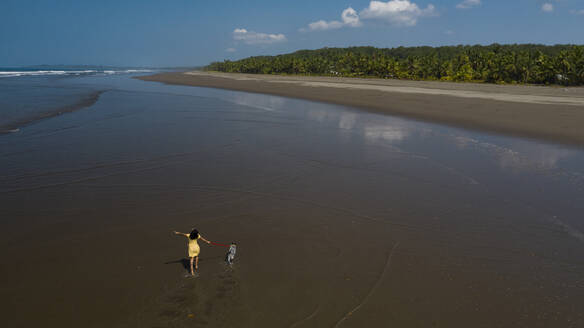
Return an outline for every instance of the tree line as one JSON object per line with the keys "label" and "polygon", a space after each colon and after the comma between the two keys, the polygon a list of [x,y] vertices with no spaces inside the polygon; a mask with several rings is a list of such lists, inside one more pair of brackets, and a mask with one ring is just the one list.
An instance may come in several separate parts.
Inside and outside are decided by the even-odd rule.
{"label": "tree line", "polygon": [[457,81],[469,81],[493,83],[563,85],[569,86],[584,85],[584,46],[572,45],[556,45],[552,46],[529,44],[503,45],[494,44],[490,45],[427,47],[402,47],[387,49],[368,47],[326,48],[315,50],[303,50],[288,54],[273,56],[259,56],[233,61],[214,62],[204,68],[209,71],[261,74],[287,74],[356,77],[372,77],[394,79]]}

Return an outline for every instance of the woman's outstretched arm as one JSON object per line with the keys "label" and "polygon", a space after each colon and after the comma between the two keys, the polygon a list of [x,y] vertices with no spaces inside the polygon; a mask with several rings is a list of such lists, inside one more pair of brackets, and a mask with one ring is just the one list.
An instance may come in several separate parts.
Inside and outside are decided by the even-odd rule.
{"label": "woman's outstretched arm", "polygon": [[200,235],[200,239],[209,244],[210,244],[212,243],[208,240],[204,238]]}
{"label": "woman's outstretched arm", "polygon": [[183,233],[176,231],[174,231],[174,234],[179,235],[186,236],[184,237],[189,237],[189,234]]}

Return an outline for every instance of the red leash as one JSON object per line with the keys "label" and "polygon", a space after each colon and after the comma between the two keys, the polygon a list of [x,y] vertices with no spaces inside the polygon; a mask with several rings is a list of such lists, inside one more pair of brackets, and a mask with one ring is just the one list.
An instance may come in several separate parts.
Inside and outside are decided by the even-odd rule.
{"label": "red leash", "polygon": [[218,246],[229,247],[230,245],[223,244],[212,242],[209,243],[216,246]]}

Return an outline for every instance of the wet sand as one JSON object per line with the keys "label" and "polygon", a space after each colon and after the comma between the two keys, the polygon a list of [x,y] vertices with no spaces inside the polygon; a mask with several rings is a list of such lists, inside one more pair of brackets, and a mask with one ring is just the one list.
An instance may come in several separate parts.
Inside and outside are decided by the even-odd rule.
{"label": "wet sand", "polygon": [[580,145],[584,145],[584,130],[580,127],[584,119],[584,87],[571,88],[532,86],[509,86],[482,84],[370,79],[264,75],[238,74],[207,72],[178,72],[139,77],[143,80],[184,85],[219,88],[250,92],[254,92],[312,100],[357,107],[384,113],[403,116],[427,121],[444,123],[465,128],[480,129],[487,131]]}
{"label": "wet sand", "polygon": [[[0,307],[4,324],[11,327],[526,327],[580,327],[584,326],[583,236],[584,154],[581,149],[490,135],[360,111],[340,106],[258,94],[160,84],[121,78],[89,108],[42,121],[0,138],[0,201],[2,205],[0,252],[2,259]],[[219,243],[238,242],[238,252],[233,269],[222,264],[226,248],[202,246],[199,277],[185,278],[186,240],[172,234],[172,230],[186,231],[196,226],[206,238]]]}

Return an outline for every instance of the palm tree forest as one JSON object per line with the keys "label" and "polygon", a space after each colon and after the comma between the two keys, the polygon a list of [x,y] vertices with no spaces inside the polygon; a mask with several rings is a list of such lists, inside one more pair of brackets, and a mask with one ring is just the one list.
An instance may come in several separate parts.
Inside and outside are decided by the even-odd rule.
{"label": "palm tree forest", "polygon": [[204,68],[208,71],[260,74],[284,74],[399,79],[497,83],[502,84],[529,84],[573,86],[584,85],[584,46],[576,45],[555,45],[519,44],[507,45],[494,44],[490,45],[467,45],[432,47],[427,46],[415,47],[380,48],[370,47],[326,48],[315,50],[301,50],[293,53],[274,56],[256,56],[234,61],[214,62]]}

